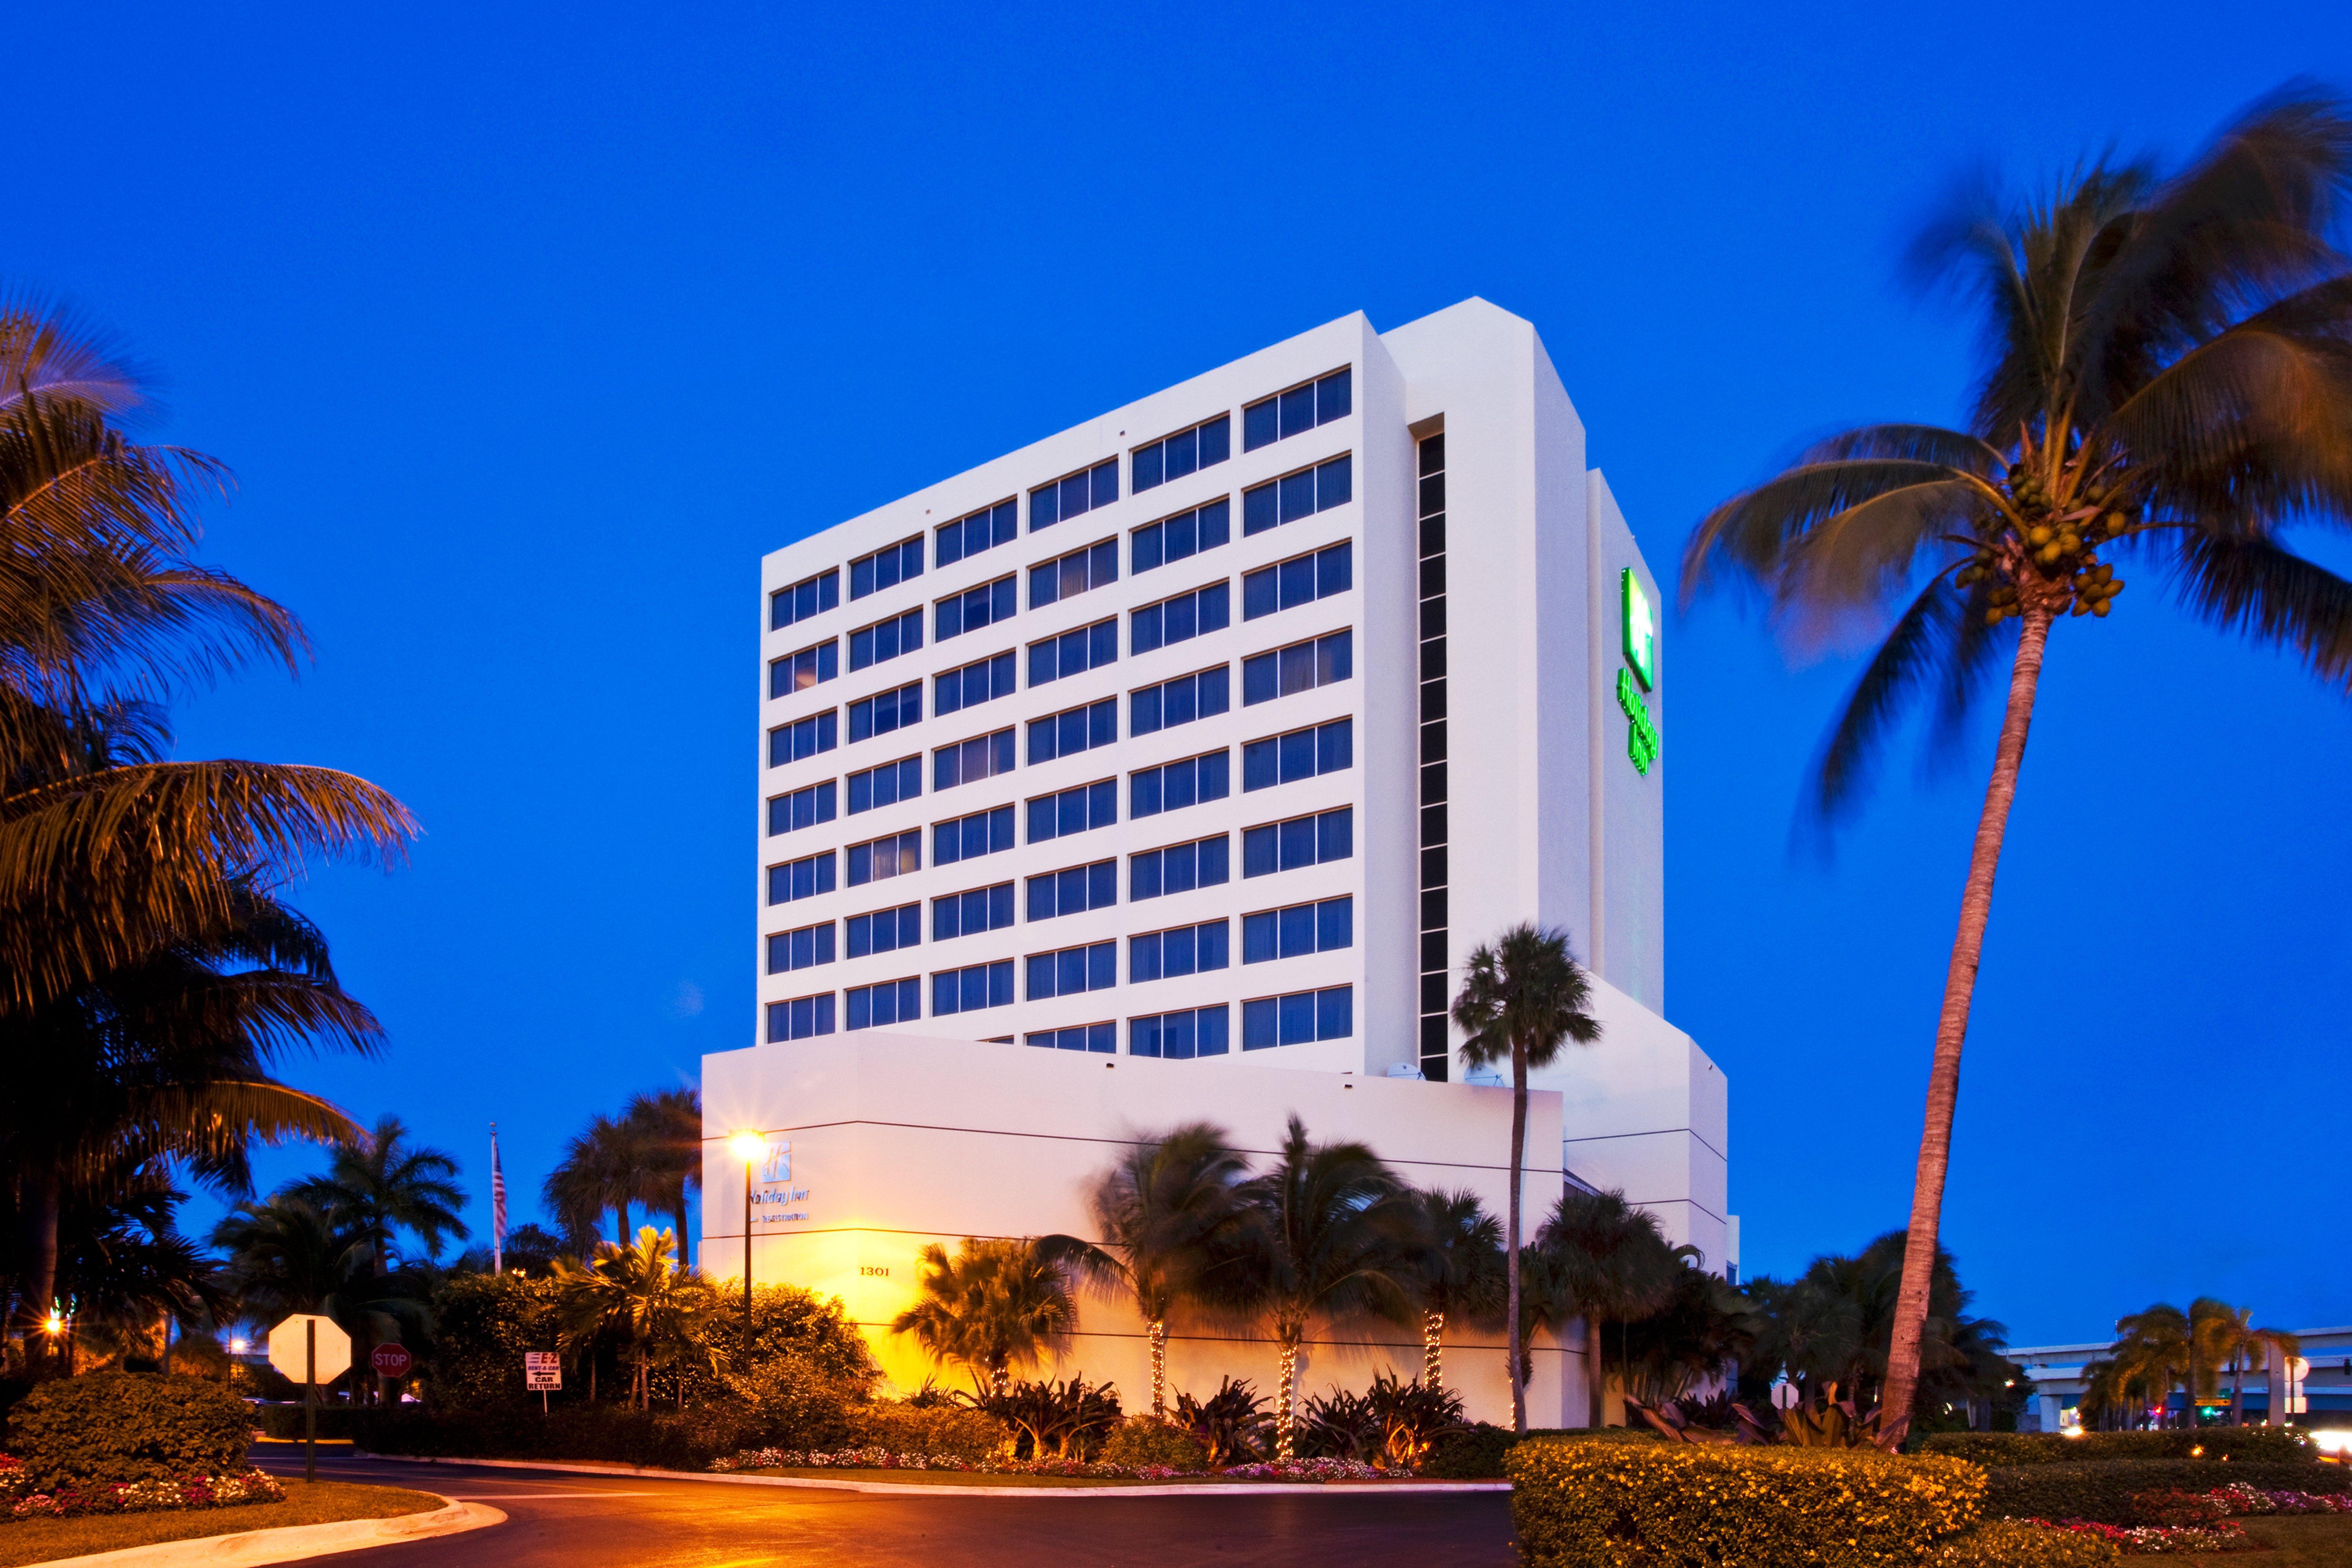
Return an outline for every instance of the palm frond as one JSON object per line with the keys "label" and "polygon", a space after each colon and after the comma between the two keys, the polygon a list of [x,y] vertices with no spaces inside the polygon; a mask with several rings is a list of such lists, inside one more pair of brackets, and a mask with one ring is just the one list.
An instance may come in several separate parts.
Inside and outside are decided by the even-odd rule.
{"label": "palm frond", "polygon": [[[1966,474],[1944,464],[1897,458],[1871,457],[1802,464],[1725,503],[1703,519],[1685,550],[1681,593],[1685,603],[1727,574],[1738,574],[1783,604],[1800,588],[1853,586],[1829,568],[1835,559],[1907,560],[1937,531],[1965,525],[1969,513],[1958,502],[1961,492],[1943,488],[1957,481],[1966,487]],[[1844,515],[1874,500],[1925,486],[1947,503],[1947,508],[1896,504],[1847,530],[1846,542],[1810,573],[1797,567],[1824,529],[1831,529]],[[1878,528],[1887,537],[1862,542]]]}
{"label": "palm frond", "polygon": [[1902,707],[1945,668],[1962,608],[1962,596],[1940,577],[1915,597],[1867,664],[1850,692],[1815,763],[1808,812],[1814,823],[1824,823],[1853,801],[1867,784],[1871,759],[1887,732],[1900,720]]}
{"label": "palm frond", "polygon": [[2263,538],[2229,538],[2202,533],[2189,536],[2180,546],[2177,587],[2186,605],[2219,628],[2239,632],[2254,641],[2289,649],[2299,656],[2314,675],[2341,689],[2352,691],[2352,582]]}

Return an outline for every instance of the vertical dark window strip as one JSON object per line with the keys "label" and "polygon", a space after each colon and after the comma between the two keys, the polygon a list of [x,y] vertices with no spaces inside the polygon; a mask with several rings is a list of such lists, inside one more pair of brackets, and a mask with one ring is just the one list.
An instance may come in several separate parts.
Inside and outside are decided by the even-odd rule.
{"label": "vertical dark window strip", "polygon": [[1447,1079],[1451,1055],[1447,1012],[1450,986],[1447,920],[1447,754],[1444,435],[1442,432],[1418,444],[1420,626],[1423,633],[1419,657],[1422,774],[1421,789],[1421,929],[1417,939],[1422,1071],[1431,1082]]}

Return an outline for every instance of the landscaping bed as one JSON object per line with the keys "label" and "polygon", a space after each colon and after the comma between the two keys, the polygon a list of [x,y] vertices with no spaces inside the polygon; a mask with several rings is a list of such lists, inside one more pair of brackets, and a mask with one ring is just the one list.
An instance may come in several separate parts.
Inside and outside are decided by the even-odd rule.
{"label": "landscaping bed", "polygon": [[283,1479],[284,1500],[203,1509],[95,1515],[64,1519],[34,1517],[0,1522],[0,1568],[6,1568],[132,1547],[265,1529],[392,1517],[435,1511],[446,1505],[438,1496],[400,1488]]}

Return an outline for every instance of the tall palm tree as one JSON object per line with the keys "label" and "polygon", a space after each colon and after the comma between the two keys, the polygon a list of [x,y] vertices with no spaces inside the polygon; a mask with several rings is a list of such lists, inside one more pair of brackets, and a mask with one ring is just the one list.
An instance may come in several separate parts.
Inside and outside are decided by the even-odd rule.
{"label": "tall palm tree", "polygon": [[615,1221],[615,1245],[626,1245],[630,1207],[640,1200],[646,1184],[638,1128],[598,1113],[584,1131],[569,1141],[564,1155],[543,1182],[542,1199],[571,1237],[594,1238],[604,1212],[611,1212]]}
{"label": "tall palm tree", "polygon": [[1967,428],[1870,425],[1817,443],[1789,470],[1718,507],[1701,522],[1684,556],[1684,599],[1727,577],[1759,585],[1786,625],[1805,635],[1893,619],[1830,734],[1811,794],[1824,818],[1855,804],[1872,757],[1914,700],[1933,696],[1940,727],[1952,736],[2005,650],[2011,662],[2006,706],[1964,889],[1932,1060],[1882,1442],[1898,1444],[1908,1424],[1947,1171],[1959,1062],[1997,868],[2052,627],[2059,617],[2108,617],[2123,587],[2116,562],[2143,562],[2170,576],[2186,608],[2218,627],[2293,650],[2322,681],[2352,685],[2352,584],[2289,550],[2281,531],[2294,523],[2342,527],[2352,517],[2352,270],[2327,238],[2352,173],[2352,116],[2339,101],[2298,90],[2255,108],[2191,164],[2167,178],[2147,163],[2089,165],[2013,208],[1972,196],[1922,236],[1915,257],[1924,277],[1964,283],[1984,310],[1988,359]]}
{"label": "tall palm tree", "polygon": [[372,1272],[380,1278],[391,1271],[399,1231],[415,1232],[427,1259],[437,1259],[446,1239],[464,1239],[469,1232],[459,1214],[467,1196],[454,1180],[460,1167],[445,1151],[414,1145],[401,1119],[387,1113],[370,1131],[336,1149],[328,1173],[295,1183],[292,1194],[327,1210],[364,1248]]}
{"label": "tall palm tree", "polygon": [[1277,1458],[1295,1458],[1298,1355],[1311,1322],[1370,1311],[1402,1316],[1408,1312],[1422,1239],[1421,1215],[1409,1188],[1361,1142],[1313,1143],[1294,1113],[1276,1161],[1239,1187],[1242,1214],[1222,1238],[1223,1256],[1203,1274],[1203,1291],[1213,1298],[1252,1307],[1271,1324],[1281,1359],[1276,1412]]}
{"label": "tall palm tree", "polygon": [[1498,1219],[1485,1211],[1475,1191],[1421,1189],[1411,1196],[1421,1211],[1424,1244],[1418,1252],[1412,1291],[1423,1313],[1424,1384],[1431,1388],[1442,1387],[1443,1357],[1442,1334],[1448,1322],[1488,1317],[1505,1307],[1503,1228]]}
{"label": "tall palm tree", "polygon": [[673,1216],[680,1242],[682,1265],[691,1267],[691,1249],[688,1235],[688,1191],[700,1189],[702,1167],[702,1113],[698,1092],[690,1086],[634,1094],[625,1109],[622,1124],[628,1129],[637,1147],[642,1177],[635,1198],[650,1211]]}
{"label": "tall palm tree", "polygon": [[1681,1261],[1676,1249],[1667,1241],[1654,1216],[1628,1203],[1621,1191],[1592,1191],[1572,1188],[1564,1193],[1539,1233],[1538,1247],[1556,1261],[1563,1293],[1587,1322],[1588,1425],[1596,1428],[1606,1424],[1606,1331],[1611,1324],[1622,1324],[1663,1309],[1672,1299]]}
{"label": "tall palm tree", "polygon": [[555,1264],[557,1321],[562,1343],[572,1350],[591,1347],[599,1337],[618,1338],[633,1368],[632,1397],[640,1409],[649,1408],[651,1367],[698,1358],[715,1373],[721,1360],[711,1332],[719,1310],[715,1295],[706,1282],[677,1267],[675,1235],[643,1226],[633,1246],[603,1246],[590,1263],[560,1258]]}
{"label": "tall palm tree", "polygon": [[1243,1156],[1230,1147],[1226,1130],[1206,1123],[1191,1123],[1128,1147],[1089,1189],[1088,1203],[1100,1244],[1056,1233],[1040,1239],[1035,1247],[1045,1261],[1072,1268],[1098,1289],[1129,1298],[1146,1324],[1150,1352],[1152,1416],[1166,1418],[1166,1347],[1169,1318],[1192,1292],[1210,1260],[1211,1240],[1232,1222],[1236,1207],[1235,1188],[1247,1168]]}
{"label": "tall palm tree", "polygon": [[2177,1383],[2188,1387],[2185,1424],[2194,1424],[2199,1360],[2191,1318],[2177,1307],[2159,1302],[2117,1320],[2113,1358],[2121,1377],[2144,1385],[2159,1426],[2167,1417],[2170,1390]]}
{"label": "tall palm tree", "polygon": [[966,1238],[952,1259],[939,1243],[929,1244],[919,1256],[920,1299],[892,1321],[891,1333],[910,1334],[936,1362],[962,1364],[973,1377],[976,1390],[992,1396],[1003,1396],[1014,1367],[1034,1364],[1064,1346],[1076,1324],[1076,1308],[1063,1265],[1045,1258],[1034,1242],[1025,1239]]}
{"label": "tall palm tree", "polygon": [[1549,1065],[1567,1040],[1591,1045],[1601,1040],[1601,1025],[1588,1013],[1591,995],[1587,976],[1572,957],[1566,931],[1522,923],[1473,953],[1452,1010],[1454,1022],[1464,1031],[1463,1058],[1474,1067],[1508,1059],[1512,1068],[1513,1105],[1506,1249],[1507,1347],[1515,1430],[1523,1436],[1528,1430],[1520,1322],[1522,1192],[1529,1071]]}

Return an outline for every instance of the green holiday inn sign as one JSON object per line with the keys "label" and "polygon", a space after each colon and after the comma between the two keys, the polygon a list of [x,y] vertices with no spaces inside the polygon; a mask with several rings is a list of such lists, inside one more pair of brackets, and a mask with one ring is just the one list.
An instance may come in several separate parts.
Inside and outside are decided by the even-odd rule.
{"label": "green holiday inn sign", "polygon": [[1655,675],[1656,627],[1649,600],[1631,568],[1621,570],[1621,616],[1624,665],[1616,674],[1616,694],[1619,706],[1628,720],[1628,755],[1639,772],[1645,776],[1660,754],[1660,737],[1641,694],[1654,689]]}

